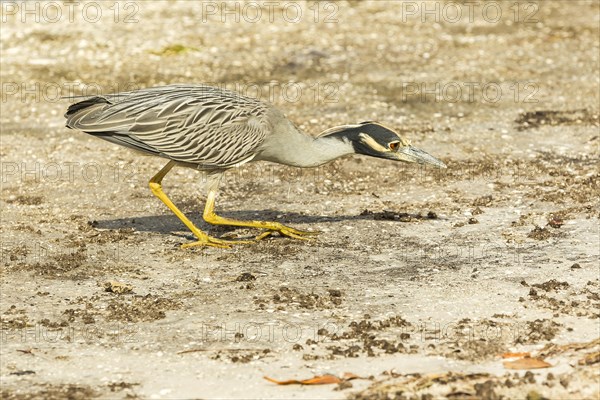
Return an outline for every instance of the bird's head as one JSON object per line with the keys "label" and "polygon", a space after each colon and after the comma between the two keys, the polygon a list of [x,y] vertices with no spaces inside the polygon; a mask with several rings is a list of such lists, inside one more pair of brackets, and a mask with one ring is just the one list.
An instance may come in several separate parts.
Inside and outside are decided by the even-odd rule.
{"label": "bird's head", "polygon": [[424,151],[414,147],[411,144],[407,139],[402,138],[399,134],[377,122],[368,121],[355,125],[347,125],[338,131],[345,139],[350,141],[354,149],[355,153],[410,163],[429,164],[433,165],[439,168],[447,168],[443,162]]}

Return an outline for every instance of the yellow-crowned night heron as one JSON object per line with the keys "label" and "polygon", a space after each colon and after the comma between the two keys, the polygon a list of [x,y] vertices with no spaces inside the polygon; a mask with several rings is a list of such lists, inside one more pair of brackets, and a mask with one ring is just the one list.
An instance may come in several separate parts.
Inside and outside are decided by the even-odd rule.
{"label": "yellow-crowned night heron", "polygon": [[245,241],[230,241],[212,237],[199,229],[174,205],[161,188],[162,179],[176,164],[208,172],[209,180],[207,200],[203,215],[205,221],[211,224],[258,228],[266,230],[255,239],[261,239],[275,232],[294,238],[303,239],[318,232],[301,231],[275,222],[243,221],[220,217],[214,213],[215,198],[221,175],[228,169],[253,161],[268,161],[298,167],[314,167],[348,154],[361,154],[398,161],[431,164],[438,167],[445,167],[444,163],[425,152],[411,146],[409,142],[390,129],[376,122],[367,122],[330,128],[315,138],[301,132],[278,110],[271,105],[230,91],[203,85],[171,85],[115,94],[89,97],[70,106],[66,114],[68,128],[77,129],[102,139],[146,153],[168,159],[168,163],[149,182],[152,192],[171,209],[199,240],[183,247],[199,245],[224,247]]}

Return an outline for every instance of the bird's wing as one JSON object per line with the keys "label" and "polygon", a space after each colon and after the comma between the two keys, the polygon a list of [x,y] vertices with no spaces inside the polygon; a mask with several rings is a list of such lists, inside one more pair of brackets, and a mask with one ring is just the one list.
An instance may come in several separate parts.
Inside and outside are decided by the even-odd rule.
{"label": "bird's wing", "polygon": [[251,160],[258,148],[272,128],[268,118],[269,105],[233,92],[207,86],[193,86],[168,86],[104,96],[97,96],[72,105],[65,115],[68,127],[81,130],[109,141],[148,153],[165,157],[176,161],[194,164],[208,168],[224,168]]}

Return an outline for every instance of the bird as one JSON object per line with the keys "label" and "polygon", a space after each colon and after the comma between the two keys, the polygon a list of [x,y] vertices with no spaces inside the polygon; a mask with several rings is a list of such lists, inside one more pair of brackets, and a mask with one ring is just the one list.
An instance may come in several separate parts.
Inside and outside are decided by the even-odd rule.
{"label": "bird", "polygon": [[[183,223],[196,237],[195,241],[182,244],[183,248],[202,246],[227,248],[234,244],[247,243],[263,239],[276,233],[289,238],[311,240],[319,231],[304,231],[275,222],[225,218],[215,213],[215,202],[221,178],[227,170],[252,162],[263,161],[304,168],[319,166],[340,157],[356,154],[409,163],[429,164],[439,168],[447,168],[443,162],[424,151],[414,147],[394,130],[374,121],[337,126],[327,129],[315,137],[303,132],[274,105],[227,89],[200,84],[172,84],[117,93],[83,97],[69,106],[65,115],[67,127],[134,150],[168,160],[165,166],[148,181],[150,189]],[[252,240],[227,240],[210,235],[198,228],[179,210],[162,189],[162,180],[175,166],[188,167],[201,171],[209,176],[203,218],[208,224],[256,228],[263,231]]]}

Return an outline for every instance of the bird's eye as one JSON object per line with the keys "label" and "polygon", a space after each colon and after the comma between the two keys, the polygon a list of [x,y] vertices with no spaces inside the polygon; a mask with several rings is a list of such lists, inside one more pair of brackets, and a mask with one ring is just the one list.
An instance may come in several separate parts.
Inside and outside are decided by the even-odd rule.
{"label": "bird's eye", "polygon": [[400,145],[400,143],[398,142],[392,142],[388,145],[391,151],[397,151]]}

